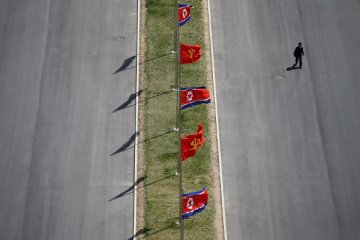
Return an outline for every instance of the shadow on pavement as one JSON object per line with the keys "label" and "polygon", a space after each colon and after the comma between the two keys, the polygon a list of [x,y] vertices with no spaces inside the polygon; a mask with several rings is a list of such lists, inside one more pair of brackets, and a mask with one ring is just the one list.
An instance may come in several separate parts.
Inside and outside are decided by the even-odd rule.
{"label": "shadow on pavement", "polygon": [[158,180],[154,181],[150,183],[146,184],[143,186],[136,188],[136,186],[140,184],[142,182],[147,178],[147,176],[138,178],[138,179],[135,184],[134,184],[130,187],[118,195],[107,201],[112,201],[119,198],[123,197],[129,194],[133,193],[134,189],[136,190],[142,188],[144,188],[159,182],[163,181],[172,177],[176,176],[176,174],[172,174],[174,175],[170,175]]}
{"label": "shadow on pavement", "polygon": [[133,192],[133,189],[139,184],[144,181],[147,177],[148,176],[143,176],[145,177],[139,177],[135,183],[130,187],[118,195],[107,201],[112,201],[116,199],[120,198]]}
{"label": "shadow on pavement", "polygon": [[291,71],[292,70],[299,69],[299,68],[295,66],[291,66],[291,67],[286,68],[286,71]]}
{"label": "shadow on pavement", "polygon": [[129,146],[133,144],[132,143],[135,141],[136,135],[138,135],[138,133],[134,133],[129,139],[127,142],[123,144],[120,148],[110,155],[111,156],[115,155],[119,153],[129,149],[133,147],[131,147]]}
{"label": "shadow on pavement", "polygon": [[146,234],[146,236],[141,236],[143,237],[138,238],[140,235],[144,234],[153,230],[156,230],[154,229],[145,229],[147,228],[139,230],[135,235],[135,236],[128,238],[128,240],[131,240],[135,238],[135,237],[138,239],[144,239],[149,236],[154,235],[166,230],[175,226],[177,226],[177,223],[176,225],[175,223],[170,225],[155,231],[150,233]]}
{"label": "shadow on pavement", "polygon": [[[112,113],[116,112],[120,110],[122,110],[129,107],[135,106],[135,104],[129,104],[132,102],[144,91],[142,90],[140,90],[137,95],[135,93],[130,95],[128,100],[112,112]],[[173,92],[173,90],[169,90],[171,91],[167,91],[156,94],[149,97],[146,97],[145,100],[141,100],[138,102],[143,102],[150,99],[161,96],[161,95],[165,95],[165,94]]]}
{"label": "shadow on pavement", "polygon": [[[135,141],[136,135],[139,135],[139,133],[134,133],[127,142],[123,144],[120,148],[110,155],[111,156],[113,156],[117,154],[126,150],[128,150],[133,148],[136,146],[129,146]],[[148,138],[143,141],[138,143],[139,144],[137,145],[142,144],[150,140],[152,140],[160,137],[166,135],[175,131],[174,129],[170,129],[172,130],[168,130],[168,131],[158,135]]]}
{"label": "shadow on pavement", "polygon": [[[113,113],[119,111],[128,107],[129,107],[129,104],[133,102],[136,98],[137,97],[144,91],[142,90],[140,90],[136,93],[131,94],[126,102],[125,102],[120,106],[111,113]],[[133,106],[136,104],[132,105]]]}
{"label": "shadow on pavement", "polygon": [[[136,57],[137,56],[132,56],[125,60],[124,61],[120,68],[116,70],[113,74],[116,74],[120,72],[134,68],[136,68],[136,66],[128,67],[133,61]],[[144,64],[148,62],[150,62],[157,59],[167,56],[171,55],[174,53],[170,53],[162,55],[161,55],[157,57],[152,58],[138,64]]]}
{"label": "shadow on pavement", "polygon": [[119,69],[118,69],[114,72],[112,73],[114,74],[118,73],[127,69],[127,68],[133,61],[136,57],[136,55],[131,57],[130,57],[125,60],[124,61],[122,65],[121,65]]}

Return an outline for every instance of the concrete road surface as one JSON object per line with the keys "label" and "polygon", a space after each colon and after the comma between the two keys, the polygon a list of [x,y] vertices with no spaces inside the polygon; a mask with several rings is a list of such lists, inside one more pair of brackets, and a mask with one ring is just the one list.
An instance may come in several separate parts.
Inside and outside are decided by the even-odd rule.
{"label": "concrete road surface", "polygon": [[[239,0],[219,1],[211,0],[212,12],[212,24],[216,70],[220,131],[228,240],[360,240],[360,34],[360,2],[356,0],[269,0],[265,1],[251,0]],[[303,69],[285,70],[294,64],[293,52],[298,42],[303,42],[305,53]]]}
{"label": "concrete road surface", "polygon": [[[136,1],[82,0],[55,1],[51,0],[2,0],[0,10],[0,240],[26,239],[47,240],[62,239],[66,240],[93,239],[129,239],[133,232],[133,196],[131,190],[110,202],[108,200],[124,192],[133,184],[134,158],[133,138],[135,130],[135,110],[132,99],[135,89],[136,77],[135,68],[137,16]],[[111,74],[121,67],[117,74]],[[119,149],[118,153],[110,156]],[[113,113],[120,106],[124,106]]]}

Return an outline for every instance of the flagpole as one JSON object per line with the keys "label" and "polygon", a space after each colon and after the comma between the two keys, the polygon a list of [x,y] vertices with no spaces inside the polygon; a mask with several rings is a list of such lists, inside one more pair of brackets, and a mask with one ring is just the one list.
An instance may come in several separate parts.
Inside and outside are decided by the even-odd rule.
{"label": "flagpole", "polygon": [[175,83],[177,94],[177,118],[178,140],[178,165],[179,187],[179,218],[180,236],[180,240],[184,240],[184,226],[182,216],[182,202],[183,188],[182,184],[183,178],[182,169],[181,146],[181,119],[180,96],[180,50],[179,33],[178,10],[178,1],[174,0],[174,49],[176,61],[175,59]]}

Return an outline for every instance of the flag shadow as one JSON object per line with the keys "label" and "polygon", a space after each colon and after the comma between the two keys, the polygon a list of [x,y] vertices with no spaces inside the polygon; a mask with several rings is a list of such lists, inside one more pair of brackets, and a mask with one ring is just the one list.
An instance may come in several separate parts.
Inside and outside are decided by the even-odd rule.
{"label": "flag shadow", "polygon": [[126,143],[125,143],[118,149],[113,153],[109,156],[113,156],[119,153],[129,149],[134,147],[132,146],[131,148],[130,145],[135,141],[136,137],[137,134],[138,136],[138,132],[137,132],[133,134]]}
{"label": "flag shadow", "polygon": [[[125,102],[120,106],[111,113],[113,113],[124,109],[130,106],[129,105],[129,104],[133,102],[136,98],[137,97],[144,91],[142,90],[140,90],[136,93],[131,94],[126,102]],[[131,105],[131,106],[135,106],[135,104]]]}
{"label": "flag shadow", "polygon": [[122,197],[127,195],[133,192],[133,189],[139,184],[144,181],[147,177],[148,176],[142,176],[144,177],[139,177],[134,184],[124,191],[118,195],[107,201],[109,201],[109,202]]}
{"label": "flag shadow", "polygon": [[123,197],[130,194],[134,192],[134,188],[136,190],[147,187],[149,186],[165,180],[170,178],[176,176],[176,174],[174,174],[165,177],[144,185],[145,186],[137,187],[136,189],[136,186],[140,184],[142,182],[148,177],[146,176],[138,178],[138,180],[130,187],[118,195],[114,197],[107,201],[112,201],[119,198]]}
{"label": "flag shadow", "polygon": [[114,72],[112,73],[114,74],[118,73],[127,69],[127,68],[133,61],[136,57],[136,55],[135,55],[133,56],[132,56],[124,60],[123,64]]}
{"label": "flag shadow", "polygon": [[[131,67],[128,67],[133,61],[136,57],[137,56],[133,56],[128,58],[127,58],[120,67],[119,69],[118,69],[114,72],[111,74],[116,74],[123,71],[131,69],[136,68],[136,65]],[[168,56],[173,54],[174,53],[170,53],[162,55],[149,59],[146,60],[146,61],[139,63],[139,65],[144,64],[148,62],[154,61],[154,60]]]}

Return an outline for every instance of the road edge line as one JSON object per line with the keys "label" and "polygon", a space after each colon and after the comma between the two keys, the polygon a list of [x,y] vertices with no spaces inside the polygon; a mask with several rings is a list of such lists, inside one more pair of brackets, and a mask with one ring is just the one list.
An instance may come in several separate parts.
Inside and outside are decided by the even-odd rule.
{"label": "road edge line", "polygon": [[139,107],[139,98],[138,94],[139,90],[139,72],[140,40],[140,18],[141,14],[140,10],[141,0],[137,0],[137,32],[136,61],[136,85],[135,94],[136,98],[135,123],[135,145],[134,150],[135,154],[134,159],[134,199],[133,203],[134,207],[133,216],[133,240],[136,240],[137,226],[137,193],[136,189],[137,175],[138,150],[138,133],[139,125],[138,127]]}

